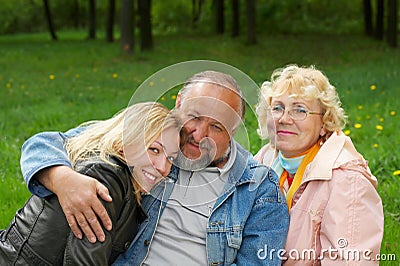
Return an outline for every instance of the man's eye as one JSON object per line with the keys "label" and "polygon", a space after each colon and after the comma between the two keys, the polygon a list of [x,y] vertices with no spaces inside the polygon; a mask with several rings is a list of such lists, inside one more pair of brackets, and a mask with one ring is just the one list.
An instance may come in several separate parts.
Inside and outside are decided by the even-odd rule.
{"label": "man's eye", "polygon": [[167,160],[172,163],[174,162],[176,158],[173,156],[167,156]]}
{"label": "man's eye", "polygon": [[149,150],[155,154],[158,154],[160,152],[158,148],[150,147],[149,146]]}
{"label": "man's eye", "polygon": [[218,125],[212,125],[213,128],[219,131],[222,131],[222,128]]}
{"label": "man's eye", "polygon": [[188,115],[191,120],[198,120],[201,118],[199,116],[192,114],[190,114]]}

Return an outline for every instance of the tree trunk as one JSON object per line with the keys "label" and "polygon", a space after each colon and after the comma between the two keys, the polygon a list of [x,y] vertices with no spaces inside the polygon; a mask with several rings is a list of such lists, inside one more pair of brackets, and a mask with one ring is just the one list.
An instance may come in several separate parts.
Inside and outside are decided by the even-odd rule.
{"label": "tree trunk", "polygon": [[48,25],[49,30],[52,40],[58,40],[54,27],[51,13],[50,8],[48,2],[48,0],[43,0],[45,11],[45,13]]}
{"label": "tree trunk", "polygon": [[384,27],[383,21],[384,19],[384,0],[376,0],[377,9],[376,18],[376,27],[375,36],[378,40],[382,40],[383,39]]}
{"label": "tree trunk", "polygon": [[232,0],[232,37],[236,37],[239,36],[240,22],[240,16],[239,9],[240,11],[239,4],[239,0]]}
{"label": "tree trunk", "polygon": [[108,15],[106,25],[106,41],[109,42],[113,42],[114,40],[114,34],[113,27],[114,29],[115,11],[115,0],[109,0]]}
{"label": "tree trunk", "polygon": [[134,1],[132,0],[122,0],[121,9],[121,47],[124,53],[130,54],[133,52],[134,46]]}
{"label": "tree trunk", "polygon": [[89,34],[88,38],[91,39],[96,39],[96,0],[89,0]]}
{"label": "tree trunk", "polygon": [[203,3],[204,5],[204,0],[192,0],[192,24],[193,28],[196,28],[199,20],[201,16],[202,9]]}
{"label": "tree trunk", "polygon": [[371,1],[369,0],[363,0],[363,4],[364,22],[364,27],[365,33],[366,35],[371,36],[373,35],[372,18],[372,12]]}
{"label": "tree trunk", "polygon": [[216,33],[219,34],[223,34],[224,32],[224,0],[214,0],[215,11],[216,27]]}
{"label": "tree trunk", "polygon": [[74,28],[77,29],[81,26],[81,20],[80,9],[79,2],[78,0],[74,0],[72,6],[71,12],[70,14],[70,18],[73,22]]}
{"label": "tree trunk", "polygon": [[256,17],[255,0],[246,0],[246,9],[247,29],[247,43],[250,44],[255,44],[257,43],[256,38]]}
{"label": "tree trunk", "polygon": [[398,33],[397,26],[397,17],[398,5],[397,0],[388,0],[388,6],[387,11],[388,9],[387,24],[387,41],[389,45],[393,47],[397,47],[397,31]]}
{"label": "tree trunk", "polygon": [[141,51],[148,50],[152,50],[153,48],[152,23],[151,25],[151,0],[138,0],[138,7],[140,19],[139,21],[140,33],[140,40],[141,38],[140,45]]}

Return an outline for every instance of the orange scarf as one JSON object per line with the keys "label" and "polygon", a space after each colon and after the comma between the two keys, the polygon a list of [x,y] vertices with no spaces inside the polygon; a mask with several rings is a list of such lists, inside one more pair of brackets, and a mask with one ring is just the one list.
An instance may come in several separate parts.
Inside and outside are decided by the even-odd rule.
{"label": "orange scarf", "polygon": [[[319,140],[316,144],[307,151],[306,150],[306,155],[302,161],[301,162],[295,174],[293,181],[286,194],[286,199],[289,210],[291,209],[292,205],[293,196],[294,194],[300,186],[303,176],[305,170],[307,166],[314,158],[320,149]],[[283,186],[288,177],[288,173],[285,169],[281,174],[279,182],[281,190],[284,191]],[[303,155],[305,154],[301,154],[299,156]]]}

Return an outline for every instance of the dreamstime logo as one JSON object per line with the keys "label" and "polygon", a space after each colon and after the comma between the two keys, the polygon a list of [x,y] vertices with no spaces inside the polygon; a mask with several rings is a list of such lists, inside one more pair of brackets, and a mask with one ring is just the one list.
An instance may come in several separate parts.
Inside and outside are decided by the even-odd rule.
{"label": "dreamstime logo", "polygon": [[347,247],[348,245],[348,241],[344,238],[339,238],[337,241],[338,248],[341,248],[342,249]]}
{"label": "dreamstime logo", "polygon": [[283,261],[289,260],[302,261],[311,261],[328,259],[331,260],[354,261],[379,261],[377,260],[396,261],[396,254],[377,254],[373,255],[373,251],[370,249],[358,250],[360,249],[349,249],[347,239],[343,238],[338,238],[337,241],[337,248],[330,247],[321,249],[319,252],[313,249],[305,249],[301,250],[293,249],[288,250],[282,249],[277,250],[275,249],[269,249],[267,245],[262,248],[258,249],[257,253],[257,257],[261,260],[272,260],[277,258]]}

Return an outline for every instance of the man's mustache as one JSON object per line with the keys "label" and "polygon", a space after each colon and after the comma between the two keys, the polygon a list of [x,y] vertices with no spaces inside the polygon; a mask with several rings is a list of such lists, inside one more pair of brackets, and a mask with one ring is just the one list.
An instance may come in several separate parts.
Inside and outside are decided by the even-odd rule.
{"label": "man's mustache", "polygon": [[187,140],[187,143],[191,143],[197,145],[195,146],[199,146],[199,148],[208,151],[206,152],[210,152],[213,148],[213,141],[211,141],[208,137],[204,138],[200,141],[200,143],[194,140],[193,136],[189,136]]}

